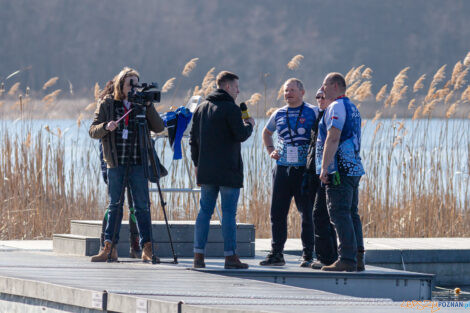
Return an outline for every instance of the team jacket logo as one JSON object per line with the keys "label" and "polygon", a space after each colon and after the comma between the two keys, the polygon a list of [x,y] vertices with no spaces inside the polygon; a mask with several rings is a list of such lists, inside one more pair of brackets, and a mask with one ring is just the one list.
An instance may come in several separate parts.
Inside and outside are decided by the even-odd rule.
{"label": "team jacket logo", "polygon": [[300,119],[299,117],[299,121],[301,124],[305,123],[306,119],[307,118],[302,117]]}

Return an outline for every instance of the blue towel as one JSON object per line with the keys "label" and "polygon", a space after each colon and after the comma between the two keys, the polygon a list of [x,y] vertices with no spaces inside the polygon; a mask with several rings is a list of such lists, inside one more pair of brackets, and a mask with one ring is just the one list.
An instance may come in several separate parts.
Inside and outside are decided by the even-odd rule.
{"label": "blue towel", "polygon": [[184,133],[192,117],[192,113],[185,107],[181,106],[174,112],[167,112],[162,114],[162,118],[168,131],[168,135],[171,146],[174,152],[173,159],[176,160],[182,159],[181,141]]}

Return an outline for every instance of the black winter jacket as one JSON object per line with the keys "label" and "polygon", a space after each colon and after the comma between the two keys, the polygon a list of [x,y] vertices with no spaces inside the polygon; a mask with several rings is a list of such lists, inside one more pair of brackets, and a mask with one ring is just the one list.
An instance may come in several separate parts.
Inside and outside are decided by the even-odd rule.
{"label": "black winter jacket", "polygon": [[205,102],[198,106],[193,115],[192,124],[190,135],[191,157],[194,163],[198,168],[197,177],[197,184],[208,184],[238,188],[243,188],[243,164],[241,156],[241,143],[249,138],[253,130],[252,125],[244,123],[241,117],[241,110],[235,103],[233,98],[225,91],[221,89],[217,89],[207,97]]}

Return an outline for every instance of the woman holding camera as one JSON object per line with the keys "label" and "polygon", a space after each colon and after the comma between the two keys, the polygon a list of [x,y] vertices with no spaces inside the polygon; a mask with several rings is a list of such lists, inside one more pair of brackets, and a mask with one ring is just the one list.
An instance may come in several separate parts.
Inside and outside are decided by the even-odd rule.
{"label": "woman holding camera", "polygon": [[[108,176],[109,214],[105,231],[105,244],[101,251],[91,258],[91,262],[106,262],[111,251],[111,261],[116,261],[118,258],[116,246],[118,242],[123,211],[122,206],[123,202],[122,193],[127,166],[129,166],[128,181],[134,201],[135,211],[140,237],[140,244],[143,249],[142,254],[142,260],[148,262],[152,260],[152,245],[150,215],[150,202],[148,180],[145,174],[144,166],[141,161],[140,149],[136,135],[136,126],[135,115],[131,112],[118,122],[119,119],[134,108],[134,104],[128,101],[128,96],[132,89],[131,82],[138,83],[139,79],[139,73],[133,69],[126,67],[113,79],[112,83],[113,93],[106,95],[99,100],[89,132],[91,138],[102,140],[103,156],[108,168]],[[151,103],[146,109],[146,118],[149,130],[156,132],[162,132],[165,124]]]}

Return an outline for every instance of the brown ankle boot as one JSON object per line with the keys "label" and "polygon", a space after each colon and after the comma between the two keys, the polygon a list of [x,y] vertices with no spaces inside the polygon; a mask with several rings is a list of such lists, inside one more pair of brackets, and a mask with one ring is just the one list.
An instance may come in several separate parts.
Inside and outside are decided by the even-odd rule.
{"label": "brown ankle boot", "polygon": [[[106,262],[108,259],[108,255],[111,250],[111,246],[112,246],[111,242],[105,241],[104,246],[101,250],[97,255],[91,257],[91,262]],[[116,247],[114,247],[111,254],[111,261],[117,261],[118,257]]]}
{"label": "brown ankle boot", "polygon": [[[152,243],[150,242],[145,242],[144,245],[142,252],[142,261],[145,262],[152,262]],[[156,261],[156,263],[160,263],[160,259],[156,256],[155,255]]]}
{"label": "brown ankle boot", "polygon": [[338,271],[355,272],[356,270],[356,264],[352,261],[341,260],[337,260],[332,264],[327,266],[323,266],[321,269],[323,271]]}
{"label": "brown ankle boot", "polygon": [[204,255],[205,254],[199,253],[194,253],[193,269],[194,268],[205,268]]}
{"label": "brown ankle boot", "polygon": [[224,268],[227,269],[246,269],[249,267],[248,264],[244,263],[241,262],[239,258],[235,253],[234,255],[228,256],[225,257],[225,264]]}
{"label": "brown ankle boot", "polygon": [[363,251],[358,251],[357,254],[356,259],[357,257],[357,270],[358,272],[365,271],[365,252]]}

